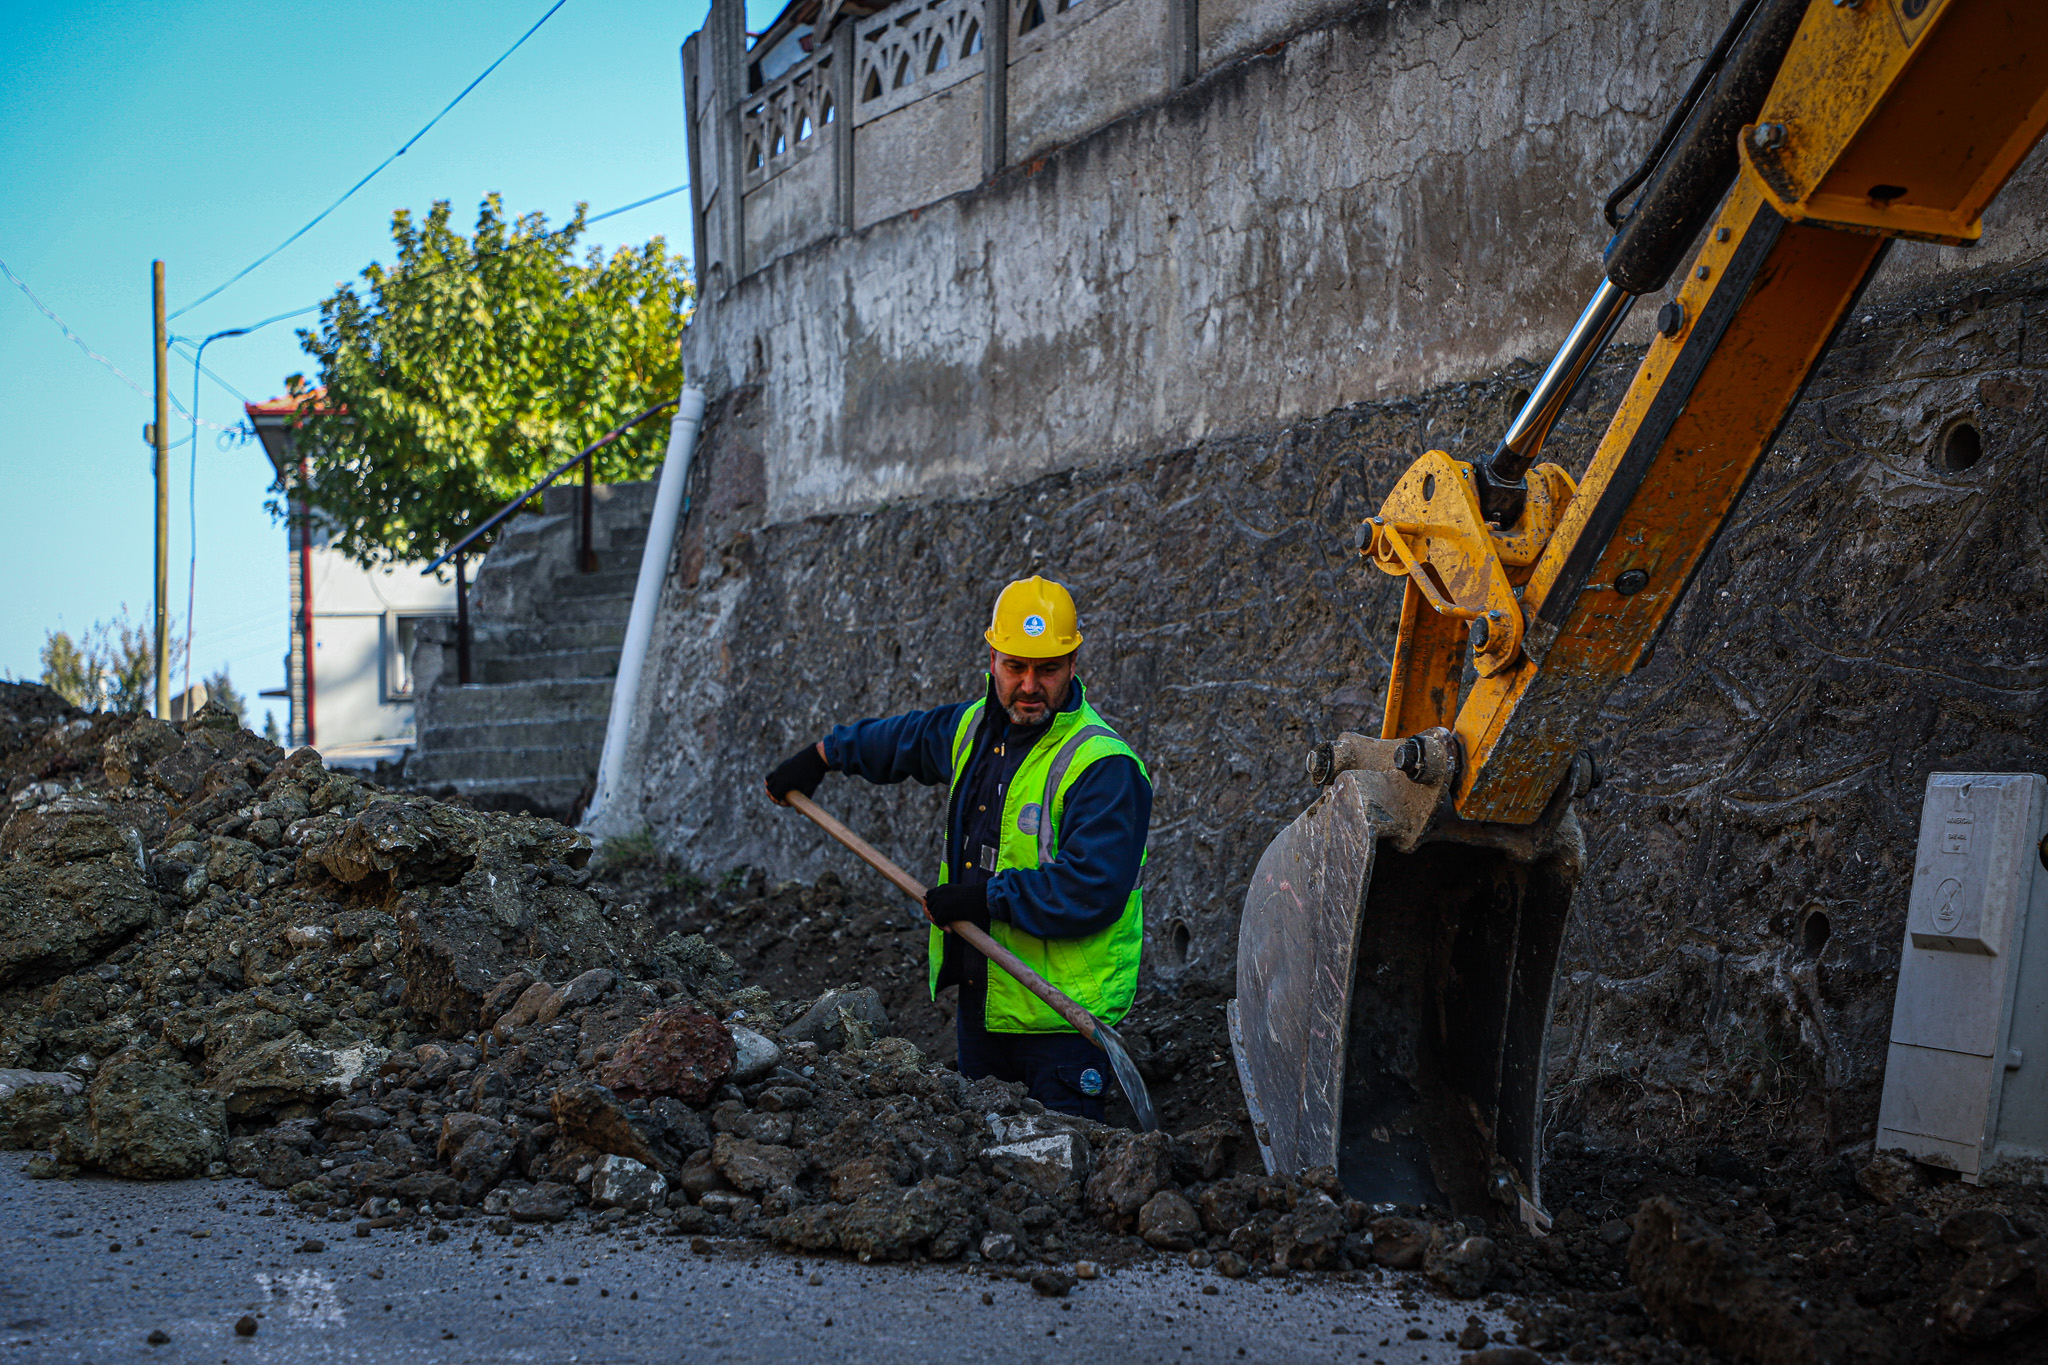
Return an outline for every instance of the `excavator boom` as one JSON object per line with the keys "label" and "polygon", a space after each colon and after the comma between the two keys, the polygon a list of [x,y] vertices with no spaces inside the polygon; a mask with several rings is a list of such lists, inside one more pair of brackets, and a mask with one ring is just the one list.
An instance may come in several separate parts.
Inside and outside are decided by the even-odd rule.
{"label": "excavator boom", "polygon": [[[1512,1215],[1541,1226],[1539,1117],[1546,1034],[1558,952],[1584,853],[1571,803],[1596,780],[1582,740],[1612,687],[1644,662],[1835,334],[1896,237],[1963,246],[1977,240],[1984,211],[2048,125],[2048,7],[2035,0],[1753,0],[1741,9],[1672,127],[1606,257],[1605,280],[1502,442],[1478,461],[1432,450],[1410,467],[1360,533],[1360,549],[1378,569],[1404,578],[1406,595],[1380,736],[1344,735],[1309,758],[1322,796],[1272,843],[1253,878],[1241,923],[1232,1044],[1268,1165],[1277,1170],[1332,1165],[1358,1197]],[[1649,348],[1581,480],[1536,459],[1551,422],[1638,296],[1666,289]]]}

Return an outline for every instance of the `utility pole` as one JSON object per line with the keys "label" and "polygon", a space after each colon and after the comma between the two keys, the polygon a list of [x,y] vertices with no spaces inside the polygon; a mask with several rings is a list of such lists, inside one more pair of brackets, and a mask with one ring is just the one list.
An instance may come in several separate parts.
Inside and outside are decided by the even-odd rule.
{"label": "utility pole", "polygon": [[169,488],[168,425],[169,411],[166,302],[164,262],[159,259],[152,263],[155,384],[155,419],[151,433],[155,452],[155,587],[154,636],[155,714],[160,719],[169,719],[170,709],[167,642]]}

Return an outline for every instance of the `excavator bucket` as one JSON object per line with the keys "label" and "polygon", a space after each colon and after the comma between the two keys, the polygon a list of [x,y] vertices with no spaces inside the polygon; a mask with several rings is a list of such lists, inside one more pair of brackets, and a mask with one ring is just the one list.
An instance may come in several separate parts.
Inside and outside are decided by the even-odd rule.
{"label": "excavator bucket", "polygon": [[1407,743],[1414,777],[1395,765],[1400,742],[1344,737],[1369,766],[1336,772],[1320,798],[1269,845],[1251,881],[1240,926],[1236,997],[1229,1011],[1235,1059],[1268,1170],[1281,1173],[1333,1165],[1348,1193],[1367,1202],[1434,1206],[1458,1214],[1504,1215],[1541,1227],[1539,1110],[1556,959],[1582,858],[1579,831],[1564,799],[1535,827],[1480,826],[1448,816],[1443,799],[1453,750],[1449,736],[1438,730]]}

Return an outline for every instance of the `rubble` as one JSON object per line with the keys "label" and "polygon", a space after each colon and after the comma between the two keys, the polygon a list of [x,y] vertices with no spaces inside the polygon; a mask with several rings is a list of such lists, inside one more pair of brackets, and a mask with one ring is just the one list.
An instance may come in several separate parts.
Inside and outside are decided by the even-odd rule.
{"label": "rubble", "polygon": [[806,886],[739,871],[714,885],[669,867],[607,864],[579,834],[550,822],[384,789],[267,745],[209,711],[185,725],[72,713],[34,688],[0,683],[0,766],[10,803],[0,833],[0,1144],[39,1153],[31,1173],[61,1176],[86,1167],[146,1179],[231,1173],[252,1178],[308,1212],[369,1228],[479,1216],[508,1237],[569,1223],[879,1261],[974,1263],[1056,1295],[1144,1259],[1171,1257],[1217,1278],[1339,1276],[1506,1308],[1519,1341],[1471,1347],[1479,1361],[1555,1357],[1644,1361],[2030,1359],[2048,1347],[2043,1241],[2048,1209],[2039,1179],[1971,1187],[1894,1156],[1799,1153],[1773,1147],[1603,1145],[1581,1133],[1555,1134],[1545,1180],[1553,1232],[1534,1238],[1506,1219],[1359,1203],[1328,1170],[1282,1179],[1260,1171],[1211,996],[1146,994],[1122,1028],[1174,1133],[1145,1134],[1046,1111],[1014,1084],[966,1080],[951,1068],[950,1001],[923,997],[923,921],[828,876]]}

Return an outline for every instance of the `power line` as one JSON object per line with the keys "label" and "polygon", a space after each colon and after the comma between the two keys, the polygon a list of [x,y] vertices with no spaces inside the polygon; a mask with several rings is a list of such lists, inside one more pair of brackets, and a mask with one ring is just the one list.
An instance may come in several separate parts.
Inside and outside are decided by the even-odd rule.
{"label": "power line", "polygon": [[616,216],[672,196],[688,189],[690,185],[686,182],[678,186],[616,209],[584,219],[585,226]]}
{"label": "power line", "polygon": [[512,45],[399,148],[325,209],[271,250],[216,287],[169,315],[174,319],[216,296],[242,279],[289,246],[321,222],[408,150],[527,41],[568,0],[555,0],[554,4]]}
{"label": "power line", "polygon": [[4,260],[0,260],[0,269],[15,286],[87,356],[108,370],[139,395],[149,399],[152,395],[107,358],[94,350],[57,314],[39,298],[26,282],[12,272]]}

